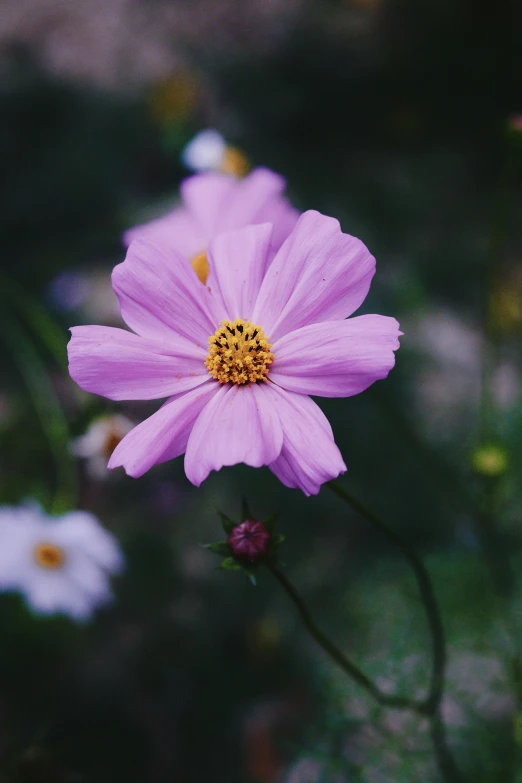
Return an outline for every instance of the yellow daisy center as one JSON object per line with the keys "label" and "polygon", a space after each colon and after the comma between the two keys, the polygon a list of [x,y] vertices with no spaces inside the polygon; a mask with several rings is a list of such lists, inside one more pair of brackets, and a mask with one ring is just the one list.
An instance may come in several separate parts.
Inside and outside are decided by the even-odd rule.
{"label": "yellow daisy center", "polygon": [[265,380],[267,376],[274,357],[269,343],[261,327],[253,325],[249,320],[237,319],[233,322],[224,321],[216,331],[209,339],[209,350],[205,363],[210,375],[223,384],[231,382],[240,385]]}
{"label": "yellow daisy center", "polygon": [[65,561],[65,552],[55,544],[44,542],[37,546],[34,551],[34,559],[38,565],[45,569],[54,570],[61,568]]}
{"label": "yellow daisy center", "polygon": [[205,250],[197,255],[191,260],[191,264],[197,276],[201,282],[205,285],[208,277],[209,271],[209,267],[207,258]]}

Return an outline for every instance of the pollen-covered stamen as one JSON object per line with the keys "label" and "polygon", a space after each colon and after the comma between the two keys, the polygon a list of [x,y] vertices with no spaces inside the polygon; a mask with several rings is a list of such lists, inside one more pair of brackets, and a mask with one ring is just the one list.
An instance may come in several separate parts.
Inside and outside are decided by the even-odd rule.
{"label": "pollen-covered stamen", "polygon": [[205,363],[210,375],[223,384],[230,382],[240,385],[265,380],[274,358],[270,345],[261,327],[237,318],[234,322],[224,321],[213,336],[209,338],[209,350]]}
{"label": "pollen-covered stamen", "polygon": [[34,558],[37,564],[43,568],[53,570],[61,568],[65,561],[65,552],[58,546],[54,544],[44,542],[35,547],[34,554]]}

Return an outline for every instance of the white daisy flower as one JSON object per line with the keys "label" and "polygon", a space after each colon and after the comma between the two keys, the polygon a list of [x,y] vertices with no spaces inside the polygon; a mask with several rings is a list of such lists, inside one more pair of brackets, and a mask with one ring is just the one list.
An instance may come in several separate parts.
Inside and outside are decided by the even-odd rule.
{"label": "white daisy flower", "polygon": [[135,426],[135,422],[122,415],[115,414],[100,417],[91,423],[85,434],[73,440],[70,447],[73,454],[87,460],[87,467],[91,476],[95,478],[107,478],[110,474],[107,468],[108,461],[116,447],[125,436]]}
{"label": "white daisy flower", "polygon": [[237,147],[229,146],[218,131],[211,129],[206,129],[195,135],[182,151],[181,156],[182,163],[189,169],[199,173],[214,171],[241,177],[247,174],[249,166],[246,156]]}
{"label": "white daisy flower", "polygon": [[58,517],[50,517],[35,505],[16,507],[0,506],[0,591],[16,591],[23,594],[31,608],[37,613],[46,615],[58,613],[66,614],[79,621],[89,618],[97,606],[110,602],[112,598],[109,576],[120,572],[124,563],[122,554],[116,539],[102,527],[94,515],[84,511],[73,511]]}

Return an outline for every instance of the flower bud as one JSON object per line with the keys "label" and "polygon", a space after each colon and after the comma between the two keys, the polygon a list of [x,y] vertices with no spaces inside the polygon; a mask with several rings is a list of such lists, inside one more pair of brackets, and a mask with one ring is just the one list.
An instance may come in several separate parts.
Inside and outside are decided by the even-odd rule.
{"label": "flower bud", "polygon": [[246,520],[233,528],[228,537],[227,542],[232,556],[235,560],[252,565],[258,564],[262,559],[266,557],[270,549],[271,541],[271,536],[264,524],[262,522],[251,520]]}

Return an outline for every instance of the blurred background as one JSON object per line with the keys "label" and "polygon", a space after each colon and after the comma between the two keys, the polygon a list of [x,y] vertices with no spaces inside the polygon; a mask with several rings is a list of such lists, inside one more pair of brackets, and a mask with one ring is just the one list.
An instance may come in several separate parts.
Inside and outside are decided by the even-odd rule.
{"label": "blurred background", "polygon": [[[203,128],[215,128],[254,165],[266,165],[288,178],[288,195],[299,209],[315,208],[340,220],[344,231],[360,237],[378,259],[377,275],[363,310],[396,316],[404,332],[396,368],[385,382],[350,400],[320,400],[349,469],[345,485],[379,512],[421,553],[433,578],[448,636],[449,666],[444,712],[455,754],[469,781],[522,781],[519,750],[522,739],[521,605],[519,584],[522,433],[520,337],[522,325],[522,180],[512,175],[500,265],[491,297],[499,346],[494,376],[495,443],[508,467],[494,482],[498,500],[494,533],[514,572],[509,588],[497,596],[478,529],[476,505],[485,477],[472,468],[478,433],[482,333],[488,281],[487,262],[500,184],[515,165],[522,82],[521,4],[480,5],[465,0],[84,0],[5,0],[0,6],[0,210],[2,314],[17,297],[32,314],[37,362],[29,376],[10,341],[0,341],[0,502],[13,505],[31,497],[46,505],[56,484],[56,465],[35,402],[35,377],[47,378],[66,416],[72,442],[100,416],[118,412],[137,422],[156,407],[145,403],[119,404],[80,392],[64,370],[67,328],[82,323],[121,325],[109,273],[124,256],[121,232],[174,206],[180,181],[190,174],[179,157],[188,141]],[[200,545],[221,538],[218,509],[239,520],[242,494],[260,519],[277,511],[286,570],[327,631],[384,689],[421,694],[429,677],[429,636],[411,575],[396,550],[326,488],[314,499],[284,488],[267,469],[225,468],[196,490],[185,478],[181,458],[155,468],[138,481],[75,457],[70,449],[70,470],[79,476],[77,507],[90,510],[120,539],[127,567],[114,584],[116,601],[84,625],[62,617],[38,618],[17,595],[0,594],[0,780],[34,783],[89,782],[341,783],[439,780],[424,720],[377,707],[329,663],[307,637],[286,598],[266,572],[253,588],[243,574],[216,572],[217,559]]]}

